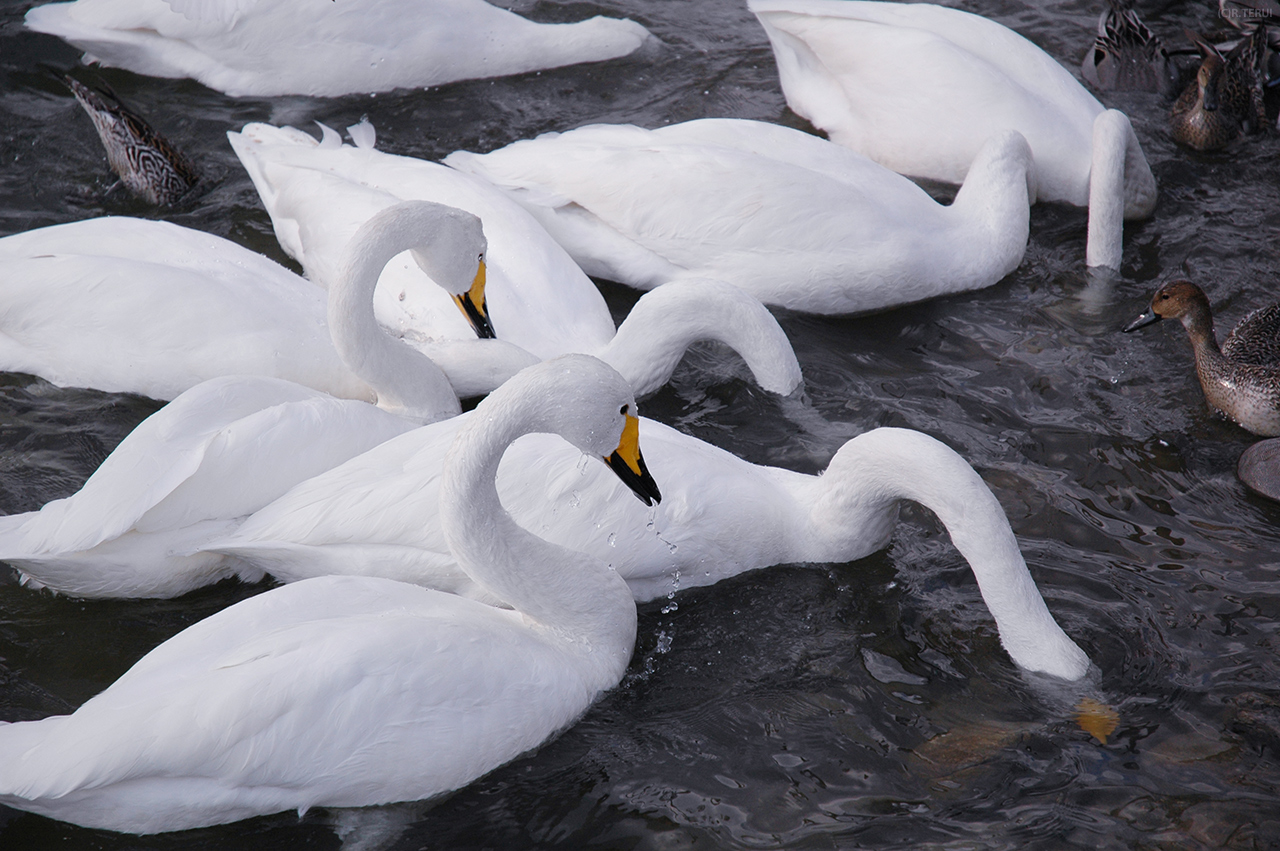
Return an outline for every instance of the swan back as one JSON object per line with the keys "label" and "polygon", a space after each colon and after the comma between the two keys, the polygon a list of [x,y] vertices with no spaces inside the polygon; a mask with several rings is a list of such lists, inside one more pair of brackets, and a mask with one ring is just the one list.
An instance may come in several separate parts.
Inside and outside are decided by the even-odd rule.
{"label": "swan back", "polygon": [[1104,108],[1058,63],[1022,36],[980,16],[929,4],[905,4],[843,0],[754,0],[748,5],[759,18],[773,46],[787,103],[841,144],[861,152],[896,172],[961,184],[978,150],[995,130],[1016,129],[1024,135],[1035,153],[1041,198],[1087,204],[1092,122]]}
{"label": "swan back", "polygon": [[538,24],[480,0],[434,0],[424,3],[401,0],[372,0],[356,5],[316,6],[300,0],[188,0],[175,8],[163,0],[81,0],[39,6],[26,14],[27,27],[64,38],[102,64],[158,77],[189,77],[234,97],[296,94],[327,97],[385,91],[400,87],[426,87],[464,79],[493,77],[623,56],[637,49],[649,35],[644,27],[630,20],[599,17],[568,24]]}
{"label": "swan back", "polygon": [[677,277],[708,277],[729,281],[767,303],[822,313],[862,312],[991,284],[1017,265],[1025,248],[1028,213],[1025,168],[1017,190],[973,189],[987,200],[964,211],[944,208],[913,183],[854,152],[803,132],[755,121],[708,118],[650,131],[631,126],[596,125],[522,141],[484,155],[454,152],[445,163],[485,177],[527,206],[589,272],[647,289]]}

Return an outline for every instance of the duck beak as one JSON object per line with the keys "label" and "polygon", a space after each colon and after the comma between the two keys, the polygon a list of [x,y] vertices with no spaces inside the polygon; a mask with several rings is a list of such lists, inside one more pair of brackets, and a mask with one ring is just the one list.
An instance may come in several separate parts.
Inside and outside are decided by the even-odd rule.
{"label": "duck beak", "polygon": [[486,268],[483,260],[481,260],[471,288],[464,294],[452,296],[480,339],[495,339],[496,335],[487,313],[485,298]]}
{"label": "duck beak", "polygon": [[638,438],[638,418],[628,413],[619,446],[605,461],[623,483],[627,485],[638,498],[647,505],[652,505],[661,501],[661,495],[657,485],[649,472],[640,452]]}
{"label": "duck beak", "polygon": [[1147,310],[1123,328],[1123,332],[1131,332],[1137,329],[1154,323],[1160,321],[1163,317],[1156,313],[1154,309],[1149,307]]}

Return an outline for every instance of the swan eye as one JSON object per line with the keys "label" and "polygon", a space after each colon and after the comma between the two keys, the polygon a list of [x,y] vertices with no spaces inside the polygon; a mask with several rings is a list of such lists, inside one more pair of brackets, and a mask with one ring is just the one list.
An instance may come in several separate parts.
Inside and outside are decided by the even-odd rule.
{"label": "swan eye", "polygon": [[628,411],[628,405],[624,404],[620,409],[620,415],[626,415]]}

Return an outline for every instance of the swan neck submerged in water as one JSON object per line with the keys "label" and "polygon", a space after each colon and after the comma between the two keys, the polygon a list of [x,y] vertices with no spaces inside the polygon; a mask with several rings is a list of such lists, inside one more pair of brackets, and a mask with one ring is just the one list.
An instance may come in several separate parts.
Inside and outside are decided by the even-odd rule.
{"label": "swan neck submerged in water", "polygon": [[375,389],[380,407],[409,418],[429,422],[460,413],[459,402],[446,376],[430,358],[391,335],[377,322],[373,307],[374,292],[383,269],[394,256],[409,249],[420,266],[450,292],[467,292],[476,276],[482,273],[483,237],[478,219],[462,211],[429,202],[406,202],[384,210],[363,224],[349,244],[339,279],[329,287],[328,319],[333,342],[341,358],[355,374]]}
{"label": "swan neck submerged in water", "polygon": [[1088,229],[1085,265],[1092,268],[1103,267],[1119,270],[1123,247],[1123,221],[1148,217],[1155,210],[1156,184],[1128,117],[1116,110],[1106,110],[1096,117],[1093,124],[1092,161],[1089,179]]}
{"label": "swan neck submerged in water", "polygon": [[817,561],[839,561],[843,535],[861,535],[877,518],[885,527],[885,538],[892,527],[898,501],[909,498],[935,513],[970,566],[984,600],[997,625],[1002,645],[1018,666],[1073,681],[1085,676],[1090,664],[1088,658],[1053,619],[1028,570],[1004,511],[991,491],[967,462],[944,444],[919,432],[882,427],[853,439],[839,450],[820,479],[823,492],[813,504],[807,536],[819,551]]}
{"label": "swan neck submerged in water", "polygon": [[796,390],[802,379],[796,355],[784,331],[760,301],[736,286],[712,279],[690,278],[666,282],[640,297],[613,338],[598,356],[619,371],[628,381],[638,397],[654,392],[666,383],[691,344],[705,340],[715,340],[730,346],[743,357],[759,385],[768,391],[784,395]]}

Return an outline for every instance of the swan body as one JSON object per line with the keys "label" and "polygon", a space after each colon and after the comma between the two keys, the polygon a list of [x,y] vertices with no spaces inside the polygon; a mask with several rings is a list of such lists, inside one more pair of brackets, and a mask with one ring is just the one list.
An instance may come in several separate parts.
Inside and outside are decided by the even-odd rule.
{"label": "swan body", "polygon": [[[800,382],[799,366],[783,331],[757,300],[734,288],[714,281],[693,282],[642,299],[616,331],[606,303],[590,279],[529,213],[488,183],[440,164],[376,151],[368,140],[344,146],[335,132],[321,141],[293,128],[251,124],[228,138],[258,189],[282,247],[302,265],[311,279],[322,283],[330,277],[336,260],[332,246],[343,244],[366,218],[404,198],[431,200],[470,211],[482,220],[488,243],[485,295],[488,315],[498,339],[523,350],[506,370],[512,374],[535,360],[570,352],[591,353],[618,369],[641,396],[663,385],[691,342],[707,339],[722,341],[742,354],[761,386],[773,392],[790,393]],[[440,341],[472,334],[448,298],[416,266],[403,257],[387,265],[378,287],[374,307],[381,322],[412,341],[424,335]]]}
{"label": "swan body", "polygon": [[[330,335],[326,292],[265,257],[219,237],[165,222],[121,217],[104,217],[37,229],[0,238],[0,365],[2,370],[35,374],[55,384],[138,394],[167,401],[204,380],[223,375],[261,375],[285,379],[344,398],[374,402],[375,391],[340,358]],[[473,396],[478,382],[485,393],[511,373],[513,346],[493,340],[476,341],[474,331],[468,341],[413,341],[458,383],[458,392]],[[536,360],[524,354],[525,365]]]}
{"label": "swan body", "polygon": [[295,383],[259,376],[230,376],[208,380],[183,393],[132,431],[77,493],[34,512],[0,519],[0,558],[20,569],[28,583],[81,597],[170,597],[232,575],[256,581],[262,572],[213,553],[186,554],[199,540],[225,533],[296,484],[416,426],[460,413],[460,406],[446,377],[427,357],[384,332],[372,315],[373,291],[383,264],[405,249],[414,249],[438,277],[465,291],[476,274],[474,255],[451,269],[457,243],[472,244],[482,237],[477,219],[461,211],[423,202],[410,202],[388,209],[369,221],[349,242],[347,263],[330,290],[330,322],[334,346],[351,370],[375,389],[381,407],[332,397]]}
{"label": "swan body", "polygon": [[858,154],[807,133],[763,122],[729,119],[702,119],[650,130],[628,125],[595,125],[518,142],[485,155],[455,151],[445,164],[487,179],[525,206],[590,274],[647,289],[688,276],[719,278],[740,286],[764,302],[803,311],[838,314],[870,311],[944,294],[989,286],[1019,266],[1029,236],[1029,205],[1035,194],[1026,142],[1015,131],[997,135],[980,154],[954,204],[941,206],[914,183]]}
{"label": "swan body", "polygon": [[288,95],[334,96],[385,91],[400,87],[428,87],[465,79],[495,77],[623,56],[637,49],[648,37],[648,30],[631,20],[600,17],[569,24],[538,24],[480,0],[368,0],[324,6],[297,0],[81,0],[39,6],[26,13],[26,27],[60,37],[86,52],[84,60],[157,77],[189,77],[233,97]]}
{"label": "swan body", "polygon": [[607,455],[612,447],[643,471],[637,448],[626,446],[635,401],[619,375],[579,357],[533,367],[485,401],[458,438],[444,474],[441,511],[462,570],[512,603],[512,611],[376,577],[322,577],[272,590],[244,601],[191,626],[150,652],[113,684],[69,715],[0,726],[0,803],[90,827],[137,833],[173,831],[314,806],[362,806],[428,798],[462,786],[562,731],[622,678],[636,635],[636,609],[624,582],[598,561],[541,540],[517,526],[500,505],[492,477],[505,445],[525,430],[555,429],[586,454]]}
{"label": "swan body", "polygon": [[[998,502],[972,468],[952,450],[920,432],[880,428],[847,442],[821,477],[753,464],[654,421],[642,420],[647,462],[665,489],[659,507],[647,511],[591,465],[573,464],[577,451],[554,437],[525,436],[511,446],[497,471],[498,491],[512,516],[547,539],[606,561],[629,585],[637,600],[650,600],[683,588],[710,584],[742,572],[781,563],[851,561],[873,553],[888,544],[902,498],[920,502],[938,515],[972,568],[1008,652],[1019,666],[1069,679],[1083,677],[1089,661],[1049,616]],[[430,514],[451,437],[474,413],[403,434],[300,485],[244,522],[233,534],[207,546],[255,564],[286,582],[321,573],[359,573],[386,576],[494,601],[457,569],[446,543],[447,527]]]}
{"label": "swan body", "polygon": [[896,172],[960,184],[977,153],[993,132],[1015,128],[1027,139],[1034,156],[1038,198],[1090,208],[1086,263],[1092,267],[1120,268],[1123,219],[1146,218],[1155,207],[1155,181],[1126,115],[1103,107],[1064,67],[1021,35],[981,16],[925,3],[893,3],[870,0],[748,0],[772,44],[788,104],[839,143],[862,153]]}
{"label": "swan body", "polygon": [[1272,304],[1252,312],[1237,324],[1220,347],[1216,339],[1208,297],[1191,281],[1175,280],[1162,285],[1153,296],[1149,308],[1123,330],[1129,332],[1166,318],[1178,319],[1186,329],[1192,345],[1197,376],[1208,404],[1250,432],[1264,436],[1280,436],[1280,304]]}

